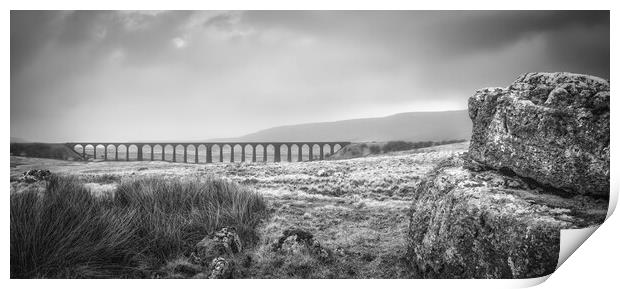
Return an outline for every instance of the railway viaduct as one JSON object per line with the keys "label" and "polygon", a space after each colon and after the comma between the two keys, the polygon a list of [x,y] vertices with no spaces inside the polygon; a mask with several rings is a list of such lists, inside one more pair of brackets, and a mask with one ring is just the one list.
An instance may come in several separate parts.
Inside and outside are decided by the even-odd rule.
{"label": "railway viaduct", "polygon": [[[130,148],[137,149],[137,156],[136,161],[154,161],[159,160],[164,161],[167,153],[166,148],[172,147],[172,161],[177,163],[177,154],[182,152],[182,162],[188,163],[188,148],[193,148],[193,163],[199,163],[199,149],[203,149],[206,153],[206,163],[218,162],[213,157],[214,151],[219,156],[219,162],[224,162],[224,149],[227,148],[226,152],[230,154],[230,162],[235,162],[235,150],[241,151],[240,162],[246,162],[246,152],[251,151],[251,162],[257,162],[257,149],[261,149],[263,156],[261,161],[267,161],[269,147],[273,153],[273,162],[281,162],[281,156],[282,152],[286,152],[286,161],[293,162],[292,154],[297,149],[297,162],[303,161],[302,148],[307,147],[307,160],[323,160],[327,153],[333,154],[351,142],[337,142],[221,142],[199,143],[173,143],[115,142],[88,142],[66,143],[65,145],[86,160],[88,156],[86,152],[87,147],[92,147],[93,154],[93,158],[97,160],[97,152],[103,150],[103,160],[121,160],[119,157],[119,148],[123,147],[125,152],[123,160],[128,161]],[[160,158],[155,159],[154,151],[159,146],[161,153]],[[113,157],[109,157],[108,150],[114,151]],[[318,151],[317,157],[313,151]],[[314,149],[318,146],[318,150]]]}

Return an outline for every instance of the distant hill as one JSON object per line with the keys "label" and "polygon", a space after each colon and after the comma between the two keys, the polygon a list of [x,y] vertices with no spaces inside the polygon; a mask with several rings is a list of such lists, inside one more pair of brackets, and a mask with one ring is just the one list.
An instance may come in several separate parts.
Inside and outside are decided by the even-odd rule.
{"label": "distant hill", "polygon": [[428,112],[413,112],[397,114],[385,117],[356,119],[328,122],[281,126],[263,130],[237,138],[226,139],[226,141],[337,141],[348,141],[357,142],[403,140],[408,141],[435,141],[459,139],[470,139],[472,124],[466,109],[458,111]]}

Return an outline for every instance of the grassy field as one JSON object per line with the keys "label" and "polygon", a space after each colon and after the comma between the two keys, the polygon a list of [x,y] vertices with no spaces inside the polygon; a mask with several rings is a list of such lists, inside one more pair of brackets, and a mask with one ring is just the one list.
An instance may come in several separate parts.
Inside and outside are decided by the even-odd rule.
{"label": "grassy field", "polygon": [[152,277],[168,262],[189,256],[197,242],[210,232],[224,226],[233,226],[237,229],[242,240],[250,244],[257,239],[255,227],[266,211],[262,197],[231,182],[212,178],[177,181],[154,178],[141,178],[120,183],[113,194],[94,194],[75,177],[53,177],[47,184],[43,194],[33,190],[11,195],[10,206],[11,222],[11,278],[49,277],[54,278]]}
{"label": "grassy field", "polygon": [[[456,153],[467,150],[467,143],[454,144],[347,160],[325,161],[297,163],[229,163],[201,165],[160,162],[74,162],[16,157],[11,157],[11,177],[14,181],[22,171],[33,168],[46,168],[61,176],[71,177],[79,181],[92,196],[116,196],[130,184],[149,182],[155,178],[162,182],[169,180],[180,183],[191,181],[219,178],[239,184],[249,191],[255,192],[264,200],[267,214],[254,228],[255,243],[240,256],[239,278],[416,278],[415,273],[403,258],[406,249],[405,238],[408,225],[407,212],[411,204],[412,194],[420,178],[440,161]],[[299,228],[311,233],[320,244],[334,253],[327,261],[303,250],[290,252],[274,251],[273,246],[288,228]],[[11,191],[15,195],[25,191],[42,192],[45,188],[11,182]],[[170,260],[174,253],[158,260]]]}

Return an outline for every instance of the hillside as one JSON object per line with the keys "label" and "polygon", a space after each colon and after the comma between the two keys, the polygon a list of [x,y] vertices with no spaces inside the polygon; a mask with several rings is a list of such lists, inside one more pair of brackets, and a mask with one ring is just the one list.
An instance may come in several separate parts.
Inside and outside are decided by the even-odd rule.
{"label": "hillside", "polygon": [[49,158],[67,160],[74,160],[81,159],[81,156],[63,144],[59,143],[13,143],[13,141],[10,145],[10,152],[11,156],[20,156],[42,158]]}
{"label": "hillside", "polygon": [[230,140],[239,141],[261,141],[265,140],[274,141],[332,141],[336,140],[357,142],[401,140],[412,141],[425,141],[429,140],[436,141],[456,139],[468,139],[471,133],[471,121],[466,110],[457,111],[429,112],[413,112],[397,114],[385,117],[344,120],[332,122],[312,123],[274,127],[236,138]]}

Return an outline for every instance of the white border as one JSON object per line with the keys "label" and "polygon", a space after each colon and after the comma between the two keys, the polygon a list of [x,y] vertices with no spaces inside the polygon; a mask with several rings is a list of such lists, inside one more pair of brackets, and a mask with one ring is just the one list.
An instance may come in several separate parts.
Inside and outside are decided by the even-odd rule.
{"label": "white border", "polygon": [[[68,9],[97,10],[136,9],[165,10],[169,9],[178,10],[190,9],[195,10],[239,10],[243,9],[270,10],[304,9],[331,10],[381,10],[404,9],[429,10],[435,9],[446,10],[480,10],[497,9],[506,10],[565,9],[569,10],[590,9],[611,10],[611,31],[617,32],[611,34],[611,51],[618,51],[618,22],[615,1],[573,1],[536,1],[526,0],[505,2],[497,1],[425,1],[424,3],[412,1],[372,1],[362,0],[353,2],[321,0],[307,1],[301,4],[295,1],[273,0],[263,0],[196,1],[182,0],[168,1],[160,0],[144,1],[110,0],[93,2],[73,0],[63,0],[49,1],[39,0],[35,1],[2,1],[4,9],[2,15],[3,63],[3,87],[4,95],[1,106],[3,122],[2,129],[6,138],[10,137],[10,10],[57,10]],[[2,271],[5,275],[3,282],[4,288],[43,287],[47,288],[88,287],[93,289],[98,288],[146,286],[160,288],[175,286],[203,287],[220,286],[229,288],[238,286],[251,287],[289,288],[294,287],[310,288],[321,287],[370,287],[387,286],[391,287],[446,288],[497,288],[531,286],[547,279],[529,280],[316,280],[308,281],[280,280],[276,281],[262,280],[236,280],[216,281],[194,280],[106,280],[102,281],[82,280],[8,280],[10,263],[9,250],[9,222],[8,195],[9,156],[8,151],[9,139],[1,143],[4,153],[5,164],[2,168],[5,177],[2,186],[5,197],[2,200],[5,214],[0,231],[4,232],[2,258]],[[592,237],[565,262],[541,287],[546,288],[612,288],[617,286],[618,251],[620,222],[618,216],[611,216]],[[617,139],[612,137],[611,160],[613,200],[617,200],[618,188],[620,184],[617,176],[618,168],[618,152]],[[618,120],[614,113],[618,113],[616,100],[612,97],[612,115],[611,122],[612,136],[617,136]],[[617,67],[617,58],[612,52],[611,59],[611,83],[616,83]]]}

